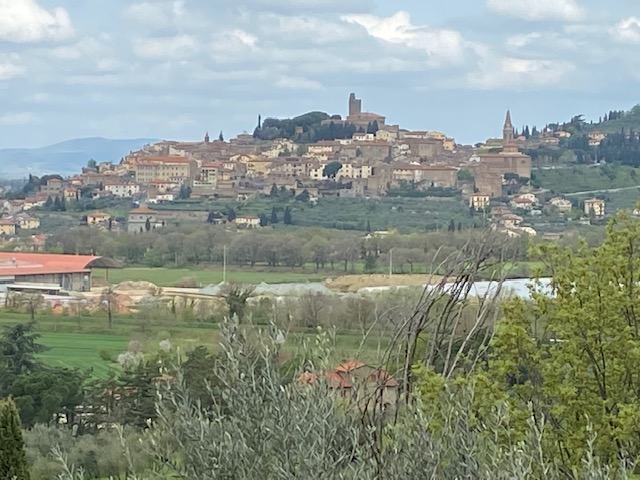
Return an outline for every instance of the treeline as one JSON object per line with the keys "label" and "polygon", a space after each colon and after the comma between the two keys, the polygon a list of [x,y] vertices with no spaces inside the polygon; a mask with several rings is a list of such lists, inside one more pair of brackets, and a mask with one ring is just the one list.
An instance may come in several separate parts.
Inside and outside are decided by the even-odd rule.
{"label": "treeline", "polygon": [[313,143],[324,140],[348,139],[352,137],[357,130],[353,124],[346,124],[341,121],[339,116],[330,117],[329,115],[323,112],[312,112],[290,119],[282,119],[266,118],[254,131],[254,137],[261,140],[272,140],[280,138],[288,139],[307,144]]}
{"label": "treeline", "polygon": [[[151,267],[178,267],[222,264],[226,245],[228,263],[238,267],[307,268],[339,270],[345,272],[356,272],[360,262],[364,262],[369,272],[388,271],[389,253],[393,248],[393,268],[396,273],[418,273],[428,271],[475,238],[488,235],[501,239],[499,234],[470,230],[450,233],[450,223],[442,226],[443,231],[407,235],[395,234],[367,239],[365,234],[312,228],[298,229],[294,232],[266,229],[251,229],[238,233],[229,233],[224,227],[211,225],[192,225],[170,226],[141,233],[116,233],[86,228],[66,229],[58,231],[47,239],[46,248],[49,252],[98,255],[121,259],[126,265],[143,265]],[[524,238],[508,240],[519,260],[526,260],[528,239]]]}

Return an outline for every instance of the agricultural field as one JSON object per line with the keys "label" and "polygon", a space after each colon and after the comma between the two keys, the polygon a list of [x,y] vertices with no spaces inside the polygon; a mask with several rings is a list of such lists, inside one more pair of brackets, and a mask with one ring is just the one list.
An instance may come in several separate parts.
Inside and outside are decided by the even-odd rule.
{"label": "agricultural field", "polygon": [[[38,341],[49,349],[38,356],[52,366],[75,368],[88,372],[93,378],[105,378],[111,373],[119,370],[117,359],[118,355],[126,350],[130,342],[136,342],[143,353],[153,354],[157,352],[161,341],[168,340],[183,352],[188,352],[197,346],[203,345],[213,350],[217,349],[219,332],[217,324],[210,324],[199,323],[191,325],[152,320],[143,322],[133,317],[116,318],[112,331],[108,330],[107,320],[103,315],[95,316],[66,317],[42,314],[36,317],[36,329],[42,337]],[[373,361],[387,345],[388,339],[373,335],[364,341],[361,331],[337,331],[332,358],[338,363],[356,358]],[[285,354],[293,355],[305,344],[313,344],[317,332],[311,329],[289,332],[284,348]],[[29,321],[29,315],[19,313],[3,312],[0,327],[17,323],[25,323]]]}
{"label": "agricultural field", "polygon": [[286,207],[291,207],[294,226],[317,227],[344,230],[366,231],[368,224],[372,230],[389,230],[394,229],[402,233],[437,230],[447,226],[451,220],[465,228],[473,227],[479,220],[470,216],[468,206],[458,197],[438,198],[434,197],[420,198],[385,197],[381,198],[324,198],[315,205],[294,200],[290,198],[284,199],[263,196],[243,202],[228,200],[221,200],[205,202],[175,202],[170,205],[154,207],[159,209],[216,210],[226,212],[233,208],[238,215],[256,215],[265,214],[268,218],[275,207],[280,222],[276,226],[282,226],[283,214]]}
{"label": "agricultural field", "polygon": [[[141,268],[131,267],[120,269],[109,269],[108,274],[108,279],[111,284],[116,284],[126,281],[147,281],[161,287],[174,286],[186,278],[195,278],[199,284],[203,286],[220,283],[223,279],[223,273],[220,267],[214,269],[178,268],[174,269],[166,268]],[[278,272],[247,270],[233,270],[227,271],[226,280],[230,282],[246,283],[248,284],[273,283],[319,282],[328,276],[311,270],[307,272]],[[94,278],[106,280],[107,271],[98,269],[93,272]]]}
{"label": "agricultural field", "polygon": [[568,168],[546,169],[533,170],[532,180],[536,185],[540,185],[555,195],[567,194],[581,192],[640,186],[640,169],[621,165],[608,165],[601,166],[576,165]]}

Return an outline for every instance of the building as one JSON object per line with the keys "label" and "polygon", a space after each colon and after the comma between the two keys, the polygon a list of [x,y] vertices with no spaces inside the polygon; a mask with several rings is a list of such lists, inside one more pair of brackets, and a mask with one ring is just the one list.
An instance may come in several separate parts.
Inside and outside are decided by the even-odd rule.
{"label": "building", "polygon": [[134,176],[137,183],[145,185],[155,180],[162,180],[175,182],[179,184],[185,183],[190,185],[197,176],[199,172],[197,161],[193,158],[180,156],[156,156],[149,155],[136,158],[131,162],[130,169]]}
{"label": "building", "polygon": [[[330,390],[340,397],[358,401],[368,408],[374,407],[373,402],[378,402],[379,407],[385,408],[396,404],[398,400],[398,383],[390,374],[383,370],[358,361],[350,361],[342,364],[324,374],[324,378]],[[316,383],[322,378],[312,372],[306,372],[298,377],[298,383],[302,385],[311,385]]]}
{"label": "building", "polygon": [[349,99],[349,114],[346,119],[346,122],[354,125],[359,128],[366,130],[368,126],[375,123],[380,128],[384,126],[386,119],[384,116],[373,113],[362,111],[362,100],[355,97],[355,93],[351,93]]}
{"label": "building", "polygon": [[137,233],[146,231],[149,228],[155,228],[163,224],[158,222],[158,213],[155,211],[150,209],[145,205],[141,205],[140,207],[130,210],[128,216],[127,227],[127,231],[131,233]]}
{"label": "building", "polygon": [[121,268],[120,264],[114,260],[96,256],[66,255],[32,253],[0,252],[0,283],[8,286],[41,285],[55,286],[64,290],[85,292],[91,290],[91,277],[93,268]]}
{"label": "building", "polygon": [[31,230],[36,229],[40,227],[40,219],[32,216],[25,213],[19,213],[14,216],[19,228],[23,230]]}
{"label": "building", "polygon": [[560,197],[556,197],[549,201],[550,205],[556,208],[559,212],[564,213],[570,212],[572,209],[572,205],[571,201],[565,198]]}
{"label": "building", "polygon": [[53,175],[47,177],[44,183],[40,188],[41,193],[45,194],[48,196],[54,197],[59,195],[63,192],[64,183],[63,179],[58,175]]}
{"label": "building", "polygon": [[250,228],[255,228],[260,226],[260,221],[259,217],[251,215],[244,215],[242,216],[237,216],[234,222],[237,226],[241,227]]}
{"label": "building", "polygon": [[589,216],[593,214],[596,218],[601,218],[605,216],[605,201],[600,199],[593,198],[594,199],[585,200],[584,205],[584,210],[585,214],[589,215]]}
{"label": "building", "polygon": [[112,218],[111,215],[105,212],[96,211],[88,214],[87,217],[87,224],[91,226],[96,225],[101,225],[108,224],[109,220]]}
{"label": "building", "polygon": [[18,225],[15,219],[11,218],[0,218],[0,235],[6,235],[10,236],[16,234]]}
{"label": "building", "polygon": [[480,211],[486,209],[490,204],[490,195],[481,193],[477,193],[470,196],[469,201],[469,207],[476,211]]}
{"label": "building", "polygon": [[521,178],[530,179],[532,162],[530,157],[520,152],[514,138],[514,129],[511,118],[511,114],[508,110],[503,128],[502,151],[495,153],[491,152],[487,153],[481,153],[474,156],[476,161],[470,162],[468,167],[473,173],[476,180],[476,187],[494,197],[498,197],[502,196],[502,183],[506,174],[514,174]]}
{"label": "building", "polygon": [[140,192],[140,186],[136,183],[131,182],[127,182],[117,177],[103,181],[103,189],[107,192],[116,197],[123,198],[132,197]]}

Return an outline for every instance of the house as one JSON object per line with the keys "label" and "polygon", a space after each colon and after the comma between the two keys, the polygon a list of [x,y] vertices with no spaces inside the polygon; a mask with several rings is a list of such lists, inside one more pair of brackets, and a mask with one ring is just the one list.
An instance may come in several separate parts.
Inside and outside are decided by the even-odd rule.
{"label": "house", "polygon": [[141,205],[140,207],[130,210],[128,215],[127,228],[127,232],[134,233],[143,232],[150,228],[155,228],[162,225],[162,222],[158,222],[158,212],[150,209],[145,205]]}
{"label": "house", "polygon": [[533,209],[537,202],[536,200],[532,200],[530,197],[524,196],[519,196],[513,199],[510,203],[512,207],[517,208],[523,210],[529,211]]}
{"label": "house", "polygon": [[605,201],[600,199],[592,198],[594,199],[589,199],[584,201],[584,210],[585,214],[589,215],[593,214],[596,218],[601,218],[605,216]]}
{"label": "house", "polygon": [[140,192],[140,187],[137,183],[131,182],[127,182],[117,177],[104,181],[103,184],[103,190],[118,198],[125,198],[132,197]]}
{"label": "house", "polygon": [[111,218],[112,218],[110,214],[104,212],[96,211],[97,212],[92,212],[87,215],[87,225],[102,225],[108,223]]}
{"label": "house", "polygon": [[40,219],[36,217],[31,216],[25,213],[19,213],[14,216],[19,228],[23,230],[31,230],[36,229],[40,227]]}
{"label": "house", "polygon": [[469,207],[476,211],[480,211],[486,209],[490,204],[490,195],[482,193],[477,193],[470,196],[469,203]]}
{"label": "house", "polygon": [[550,200],[549,203],[551,206],[556,208],[559,212],[564,213],[570,212],[572,209],[572,203],[568,199],[561,197],[555,197]]}
{"label": "house", "polygon": [[259,217],[251,215],[245,215],[236,217],[235,221],[234,221],[236,225],[240,227],[253,228],[260,227],[260,221]]}
{"label": "house", "polygon": [[524,218],[514,214],[504,214],[497,217],[497,223],[498,225],[507,229],[512,228],[519,227]]}
{"label": "house", "polygon": [[24,200],[4,200],[2,204],[2,213],[5,213],[9,215],[13,215],[23,210]]}
{"label": "house", "polygon": [[[398,383],[390,374],[383,370],[358,361],[348,361],[327,372],[323,376],[329,389],[342,398],[348,398],[365,403],[368,407],[373,406],[372,401],[380,402],[379,406],[385,408],[398,403]],[[312,372],[305,372],[297,378],[300,385],[313,385],[323,378]]]}
{"label": "house", "polygon": [[10,218],[0,218],[0,235],[15,235],[17,230],[17,223],[15,219],[8,217]]}
{"label": "house", "polygon": [[45,193],[45,195],[41,194],[37,194],[36,196],[26,197],[23,204],[23,210],[29,210],[34,208],[43,207],[46,203],[48,197]]}
{"label": "house", "polygon": [[40,187],[40,191],[48,196],[54,197],[59,195],[63,192],[64,183],[63,179],[58,175],[52,175],[45,178],[44,184]]}
{"label": "house", "polygon": [[77,187],[73,186],[67,186],[63,191],[63,197],[64,197],[66,201],[73,201],[77,200],[80,196],[80,191]]}

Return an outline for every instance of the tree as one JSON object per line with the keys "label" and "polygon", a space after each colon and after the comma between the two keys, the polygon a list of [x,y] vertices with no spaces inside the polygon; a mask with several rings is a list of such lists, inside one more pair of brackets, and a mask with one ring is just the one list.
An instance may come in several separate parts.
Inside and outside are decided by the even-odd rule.
{"label": "tree", "polygon": [[448,232],[455,232],[456,228],[456,225],[454,219],[451,219],[448,226]]}
{"label": "tree", "polygon": [[309,202],[310,198],[310,195],[307,189],[304,189],[300,194],[296,196],[296,200],[299,201],[306,203]]}
{"label": "tree", "polygon": [[44,298],[41,294],[37,293],[25,293],[21,295],[21,302],[27,310],[30,315],[30,319],[32,323],[35,322],[35,315],[38,310],[44,303]]}
{"label": "tree", "polygon": [[262,227],[266,227],[268,224],[268,219],[266,215],[267,214],[261,213],[259,216],[260,226]]}
{"label": "tree", "polygon": [[293,221],[290,207],[286,207],[285,210],[284,214],[283,223],[286,225],[292,225]]}
{"label": "tree", "polygon": [[145,227],[144,227],[146,232],[149,232],[151,229],[151,224],[150,217],[147,217],[146,221],[145,222]]}
{"label": "tree", "polygon": [[94,159],[90,159],[87,163],[87,167],[94,169],[98,168],[97,167],[97,163]]}
{"label": "tree", "polygon": [[372,232],[371,227],[370,221],[371,220],[367,219],[366,229],[367,233],[371,233]]}
{"label": "tree", "polygon": [[0,478],[5,479],[30,480],[29,467],[27,461],[21,426],[21,422],[15,402],[11,398],[0,400]]}
{"label": "tree", "polygon": [[224,138],[223,131],[220,131],[218,138],[219,141],[224,142]]}
{"label": "tree", "polygon": [[5,326],[2,334],[0,337],[0,366],[6,366],[13,374],[19,374],[23,372],[30,372],[34,370],[37,363],[35,359],[35,355],[46,351],[46,347],[36,342],[41,335],[34,331],[34,324],[17,324],[10,326]]}
{"label": "tree", "polygon": [[272,209],[270,219],[270,223],[273,224],[277,224],[279,221],[277,214],[276,208],[275,205]]}
{"label": "tree", "polygon": [[625,214],[620,214],[608,225],[606,238],[600,247],[590,248],[584,242],[576,251],[554,245],[537,248],[533,257],[549,265],[553,274],[549,288],[555,295],[549,296],[539,287],[534,290],[531,301],[511,300],[505,307],[505,319],[498,325],[492,348],[489,375],[499,380],[514,408],[531,405],[536,416],[550,419],[545,438],[546,453],[570,470],[580,465],[583,453],[591,442],[594,455],[605,464],[621,462],[625,464],[640,455],[640,398],[636,392],[640,391],[640,378],[637,374],[637,365],[640,360],[640,319],[637,314],[640,308],[637,292],[640,281],[640,223]]}
{"label": "tree", "polygon": [[230,319],[237,315],[238,321],[242,321],[244,317],[244,314],[248,298],[253,294],[254,288],[253,286],[246,286],[235,283],[231,283],[225,287],[223,295],[228,307],[228,314]]}
{"label": "tree", "polygon": [[108,324],[108,328],[111,332],[113,323],[113,309],[117,307],[117,297],[111,285],[102,291],[101,300],[102,305],[104,306],[107,312]]}
{"label": "tree", "polygon": [[227,220],[230,222],[234,222],[237,217],[237,215],[234,209],[232,208],[230,208],[228,213],[227,216]]}
{"label": "tree", "polygon": [[269,196],[276,199],[279,195],[279,191],[277,185],[274,183],[271,188]]}
{"label": "tree", "polygon": [[323,169],[323,176],[331,179],[335,179],[337,173],[341,170],[343,165],[338,161],[332,161],[327,164]]}
{"label": "tree", "polygon": [[51,196],[49,195],[44,205],[44,208],[48,210],[49,210],[52,208],[53,204],[53,200]]}
{"label": "tree", "polygon": [[180,187],[179,193],[178,195],[178,199],[189,199],[192,193],[192,190],[190,186],[183,183]]}

